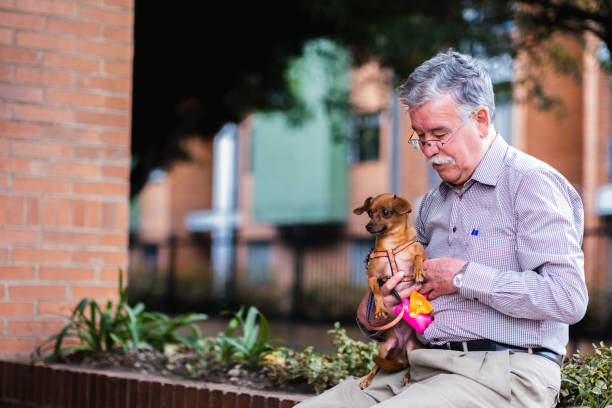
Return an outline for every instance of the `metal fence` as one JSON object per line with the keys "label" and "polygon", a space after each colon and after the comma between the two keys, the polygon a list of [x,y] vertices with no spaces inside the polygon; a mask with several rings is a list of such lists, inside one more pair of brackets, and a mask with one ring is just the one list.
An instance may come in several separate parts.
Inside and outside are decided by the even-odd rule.
{"label": "metal fence", "polygon": [[172,238],[160,244],[131,243],[128,298],[131,303],[143,301],[149,309],[173,313],[182,313],[195,311],[213,314],[228,310],[236,310],[241,306],[254,305],[268,317],[299,319],[303,321],[354,321],[356,307],[366,291],[365,265],[364,260],[372,244],[370,240],[337,237],[331,241],[318,239],[233,242],[234,260],[224,290],[220,291],[214,280],[218,278],[211,265],[210,240],[202,237],[195,239],[191,237],[182,239]]}

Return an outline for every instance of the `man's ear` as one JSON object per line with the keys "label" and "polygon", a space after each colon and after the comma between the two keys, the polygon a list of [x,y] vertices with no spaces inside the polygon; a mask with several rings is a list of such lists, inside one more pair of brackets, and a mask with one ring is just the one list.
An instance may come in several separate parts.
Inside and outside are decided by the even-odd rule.
{"label": "man's ear", "polygon": [[480,137],[483,138],[487,137],[489,132],[489,128],[491,124],[490,121],[490,113],[487,107],[481,106],[476,112],[473,117],[476,123],[478,131]]}
{"label": "man's ear", "polygon": [[412,211],[412,207],[410,203],[408,201],[403,198],[396,195],[393,196],[392,205],[392,210],[397,213],[400,214],[404,214],[409,213]]}
{"label": "man's ear", "polygon": [[355,208],[353,211],[354,214],[359,215],[366,211],[370,209],[371,204],[372,200],[372,197],[368,197],[364,202],[363,206],[361,207]]}

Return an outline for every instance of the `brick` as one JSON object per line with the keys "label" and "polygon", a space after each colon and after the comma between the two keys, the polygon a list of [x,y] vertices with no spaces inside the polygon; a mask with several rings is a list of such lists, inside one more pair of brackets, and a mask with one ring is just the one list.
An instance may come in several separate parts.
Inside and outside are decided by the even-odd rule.
{"label": "brick", "polygon": [[[8,258],[8,250],[5,248],[0,248],[0,262],[7,262]],[[0,294],[4,292],[2,287],[2,290],[0,290]]]}
{"label": "brick", "polygon": [[198,407],[201,408],[209,408],[210,406],[210,394],[209,390],[205,388],[201,388],[198,392]]}
{"label": "brick", "polygon": [[49,67],[60,68],[78,71],[99,72],[101,65],[99,59],[60,54],[45,52],[44,65]]}
{"label": "brick", "polygon": [[57,225],[57,200],[53,198],[44,197],[42,203],[42,226],[53,226]]}
{"label": "brick", "polygon": [[127,114],[107,113],[103,113],[82,111],[74,112],[74,119],[76,123],[113,127],[118,127],[129,128],[131,121],[131,115]]}
{"label": "brick", "polygon": [[118,196],[125,197],[129,190],[129,185],[126,183],[95,182],[94,182],[74,182],[74,194],[91,194],[109,196]]}
{"label": "brick", "polygon": [[106,144],[129,146],[131,139],[131,135],[129,131],[104,131],[102,134],[102,142]]}
{"label": "brick", "polygon": [[35,267],[15,266],[0,266],[0,281],[13,280],[20,280],[22,281],[35,279]]}
{"label": "brick", "polygon": [[11,157],[0,160],[0,171],[6,172],[17,173],[30,173],[30,165],[31,161],[29,159],[9,158]]}
{"label": "brick", "polygon": [[131,43],[133,39],[133,30],[130,26],[126,27],[112,26],[105,26],[103,33],[104,37],[109,40],[127,43]]}
{"label": "brick", "polygon": [[34,348],[34,340],[25,338],[21,339],[0,338],[0,353],[4,354],[23,353],[27,353],[31,352]]}
{"label": "brick", "polygon": [[133,72],[132,69],[132,62],[112,61],[105,61],[104,66],[104,71],[108,74],[114,75],[118,76],[131,77]]}
{"label": "brick", "polygon": [[32,285],[30,286],[9,286],[9,298],[13,300],[20,299],[29,299],[48,300],[55,299],[66,300],[66,286],[50,285]]}
{"label": "brick", "polygon": [[[100,272],[100,280],[104,282],[111,282],[118,283],[119,281],[119,273],[118,269],[114,268],[103,268]],[[125,271],[123,271],[124,282],[125,281],[127,281],[127,275]]]}
{"label": "brick", "polygon": [[47,102],[51,104],[61,104],[74,106],[91,107],[98,107],[104,105],[105,98],[98,94],[79,92],[57,89],[47,89],[45,96]]}
{"label": "brick", "polygon": [[265,399],[263,396],[259,395],[254,395],[252,398],[252,407],[255,408],[265,408]]}
{"label": "brick", "polygon": [[71,213],[72,215],[72,200],[65,198],[59,198],[58,201],[57,222],[58,226],[71,226],[72,224]]}
{"label": "brick", "polygon": [[38,240],[38,232],[34,230],[14,230],[0,229],[0,243],[9,244],[35,244]]}
{"label": "brick", "polygon": [[0,26],[6,27],[10,27],[19,29],[36,30],[42,30],[44,26],[44,17],[40,16],[35,16],[16,12],[12,12],[0,11]]}
{"label": "brick", "polygon": [[[7,121],[0,121],[0,136],[6,136],[20,138],[36,138],[40,137],[41,133],[41,129],[40,125],[19,122]],[[0,89],[2,89],[2,85],[0,85]]]}
{"label": "brick", "polygon": [[110,147],[111,148],[106,148],[83,146],[74,146],[74,157],[78,159],[107,159],[112,160],[125,159],[129,159],[129,149],[125,147],[116,148]]}
{"label": "brick", "polygon": [[236,407],[237,398],[237,394],[235,392],[227,391],[224,396],[224,407]]}
{"label": "brick", "polygon": [[122,110],[126,111],[130,111],[132,107],[132,99],[128,97],[122,97],[108,96],[104,98],[103,106],[110,109]]}
{"label": "brick", "polygon": [[27,196],[25,199],[25,225],[39,225],[40,220],[39,213],[39,198],[35,197]]}
{"label": "brick", "polygon": [[280,406],[282,408],[291,408],[297,404],[297,402],[293,400],[287,399],[285,399],[281,401]]}
{"label": "brick", "polygon": [[19,336],[52,335],[57,333],[62,329],[65,324],[63,321],[35,321],[31,320],[25,321],[16,321],[12,320],[8,322],[7,332],[9,336]]}
{"label": "brick", "polygon": [[30,32],[17,32],[17,45],[23,47],[34,48],[46,50],[50,50],[71,52],[75,50],[75,40],[72,38],[53,35]]}
{"label": "brick", "polygon": [[131,60],[133,55],[133,49],[131,45],[120,44],[116,43],[111,43],[104,41],[95,41],[83,39],[78,39],[76,43],[76,51],[85,55],[93,55],[97,56],[127,60]]}
{"label": "brick", "polygon": [[34,313],[34,302],[0,302],[0,316],[32,316]]}
{"label": "brick", "polygon": [[102,212],[101,227],[109,229],[113,229],[117,228],[118,224],[117,220],[118,218],[118,203],[108,202],[103,202],[102,205]]}
{"label": "brick", "polygon": [[85,200],[72,200],[72,206],[73,210],[72,215],[73,216],[72,221],[73,226],[79,227],[83,227],[85,224],[85,210],[86,212],[85,204]]}
{"label": "brick", "polygon": [[63,108],[46,107],[31,105],[24,105],[14,104],[14,111],[16,119],[35,121],[57,123],[59,122],[72,123],[72,113],[69,109]]}
{"label": "brick", "polygon": [[[40,64],[42,57],[42,53],[34,51],[21,49],[4,47],[0,47],[0,61],[4,62],[8,62],[30,64]],[[0,20],[1,22],[1,15]]]}
{"label": "brick", "polygon": [[250,394],[246,393],[240,393],[238,396],[238,408],[250,408],[251,396]]}
{"label": "brick", "polygon": [[12,79],[12,67],[6,66],[0,66],[0,81],[5,82],[10,82]]}
{"label": "brick", "polygon": [[110,246],[127,247],[128,243],[128,239],[127,234],[104,234],[100,236],[100,245],[106,246]]}
{"label": "brick", "polygon": [[102,167],[102,174],[104,178],[117,178],[125,180],[129,178],[129,166],[115,166],[109,165]]}
{"label": "brick", "polygon": [[24,86],[19,86],[4,84],[0,84],[0,94],[4,99],[26,102],[41,102],[43,93],[41,88],[30,87]]}
{"label": "brick", "polygon": [[78,303],[78,301],[38,301],[38,315],[42,317],[49,316],[55,316],[70,315],[72,311]]}
{"label": "brick", "polygon": [[101,203],[96,200],[86,200],[85,205],[85,226],[91,228],[99,228],[101,224]]}
{"label": "brick", "polygon": [[42,127],[42,131],[43,137],[55,139],[71,141],[72,142],[95,143],[100,143],[100,131],[93,129],[74,128],[70,127],[49,125]]}
{"label": "brick", "polygon": [[24,217],[24,200],[22,196],[4,196],[2,201],[0,204],[0,222],[5,224],[20,225],[23,223]]}
{"label": "brick", "polygon": [[9,184],[9,180],[8,176],[4,176],[0,175],[0,190],[8,190]]}
{"label": "brick", "polygon": [[11,149],[11,145],[10,141],[6,140],[1,140],[0,138],[0,154],[6,155],[10,153]]}
{"label": "brick", "polygon": [[40,14],[49,15],[55,15],[67,17],[75,16],[76,12],[76,8],[71,2],[48,0],[18,0],[16,5],[17,9]]}
{"label": "brick", "polygon": [[106,0],[104,1],[106,5],[117,6],[129,8],[133,8],[134,6],[134,0]]}
{"label": "brick", "polygon": [[179,408],[183,408],[185,407],[186,387],[180,384],[176,384],[175,386],[174,384],[174,402],[173,407]]}
{"label": "brick", "polygon": [[87,23],[78,21],[59,19],[48,17],[46,25],[46,31],[51,32],[70,35],[81,38],[86,37],[91,37],[96,38],[101,36],[102,32],[102,28],[100,24],[94,23]]}
{"label": "brick", "polygon": [[78,5],[78,19],[82,21],[116,25],[132,26],[133,22],[133,11],[113,10],[92,6]]}
{"label": "brick", "polygon": [[40,249],[18,248],[14,248],[12,251],[13,261],[17,263],[55,264],[65,264],[70,262],[70,251],[53,249]]}
{"label": "brick", "polygon": [[0,102],[0,118],[5,119],[7,119],[11,117],[12,115],[11,108],[12,104],[8,103],[4,103]]}
{"label": "brick", "polygon": [[91,233],[72,232],[62,231],[44,231],[42,234],[42,242],[45,244],[62,245],[91,246],[98,245],[100,240],[99,234]]}
{"label": "brick", "polygon": [[0,44],[11,45],[13,44],[14,40],[14,31],[15,30],[11,29],[0,28]]}
{"label": "brick", "polygon": [[13,141],[13,156],[36,158],[71,158],[72,148],[69,144],[59,143],[31,142],[32,141]]}
{"label": "brick", "polygon": [[280,402],[278,398],[274,397],[268,397],[266,403],[266,408],[280,408]]}
{"label": "brick", "polygon": [[77,250],[72,253],[73,262],[81,264],[86,264],[100,262],[105,264],[122,265],[127,262],[127,254],[123,251],[97,251]]}
{"label": "brick", "polygon": [[15,0],[0,0],[0,8],[7,9],[13,9]]}
{"label": "brick", "polygon": [[15,78],[17,82],[32,84],[50,85],[57,86],[72,86],[73,80],[73,76],[71,73],[24,67],[17,67],[15,74]]}
{"label": "brick", "polygon": [[214,408],[223,408],[223,392],[219,390],[212,390],[209,397],[210,403],[209,407]]}
{"label": "brick", "polygon": [[96,164],[92,164],[72,162],[52,162],[54,163],[49,163],[44,166],[44,173],[51,176],[64,176],[84,178],[90,178],[99,177],[100,173],[100,167]]}
{"label": "brick", "polygon": [[129,79],[122,79],[102,77],[97,76],[79,75],[78,74],[76,83],[78,88],[91,89],[110,91],[131,92],[131,85],[132,81]]}

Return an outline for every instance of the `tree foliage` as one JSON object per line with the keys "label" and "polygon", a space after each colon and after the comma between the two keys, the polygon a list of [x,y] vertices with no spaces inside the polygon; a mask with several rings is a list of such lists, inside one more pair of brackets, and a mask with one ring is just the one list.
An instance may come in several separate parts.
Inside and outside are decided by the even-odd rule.
{"label": "tree foliage", "polygon": [[[303,0],[235,3],[222,1],[207,9],[197,2],[168,3],[137,0],[135,8],[135,42],[131,195],[135,196],[145,184],[149,172],[155,168],[167,168],[178,159],[186,157],[180,146],[183,139],[190,136],[211,137],[227,122],[238,122],[251,112],[282,109],[300,113],[300,103],[293,93],[286,73],[290,62],[299,56],[306,41],[325,37],[347,48],[351,53],[354,66],[376,57],[383,66],[394,68],[396,82],[403,80],[419,64],[437,51],[452,47],[478,56],[515,55],[518,49],[532,48],[550,39],[558,32],[581,33],[587,29],[609,45],[610,0],[546,0],[524,1],[492,0],[439,0],[426,2],[361,0]],[[565,72],[574,69],[560,48],[554,48],[558,60],[567,62]],[[525,34],[517,37],[512,29],[516,24]]]}

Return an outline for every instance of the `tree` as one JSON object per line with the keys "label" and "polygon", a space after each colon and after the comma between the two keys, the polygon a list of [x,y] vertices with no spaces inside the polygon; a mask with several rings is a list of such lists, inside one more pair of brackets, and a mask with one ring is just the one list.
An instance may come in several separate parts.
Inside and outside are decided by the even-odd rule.
{"label": "tree", "polygon": [[180,143],[187,136],[212,137],[226,122],[238,122],[254,110],[288,110],[300,113],[299,101],[292,94],[285,73],[290,61],[301,54],[304,43],[311,39],[325,37],[351,50],[356,66],[375,55],[382,64],[393,68],[399,78],[404,79],[414,67],[430,56],[434,50],[452,47],[465,49],[466,44],[478,44],[478,51],[494,55],[511,51],[509,32],[503,26],[512,16],[509,5],[490,0],[418,2],[403,1],[383,2],[376,0],[305,0],[237,3],[219,2],[207,9],[201,9],[186,1],[171,7],[168,3],[137,0],[135,7],[135,50],[132,144],[131,197],[135,196],[144,185],[151,169],[169,167],[175,160],[186,157]]}
{"label": "tree", "polygon": [[[131,196],[135,196],[144,185],[151,169],[169,167],[175,160],[186,157],[180,143],[187,136],[212,137],[226,122],[239,122],[252,111],[279,110],[300,114],[300,103],[291,92],[291,86],[285,74],[290,61],[300,55],[305,41],[325,37],[351,50],[354,65],[358,65],[375,56],[383,66],[394,68],[396,81],[401,81],[419,64],[437,51],[452,47],[478,56],[515,55],[519,50],[527,52],[536,64],[543,52],[559,71],[579,76],[578,62],[552,41],[556,33],[569,33],[581,38],[585,31],[591,32],[610,48],[612,20],[610,0],[442,0],[419,2],[407,1],[351,0],[306,0],[254,2],[219,2],[203,10],[195,2],[182,2],[172,6],[163,2],[136,0],[134,83],[132,145]],[[531,93],[546,101],[546,96],[534,78],[530,78]]]}

